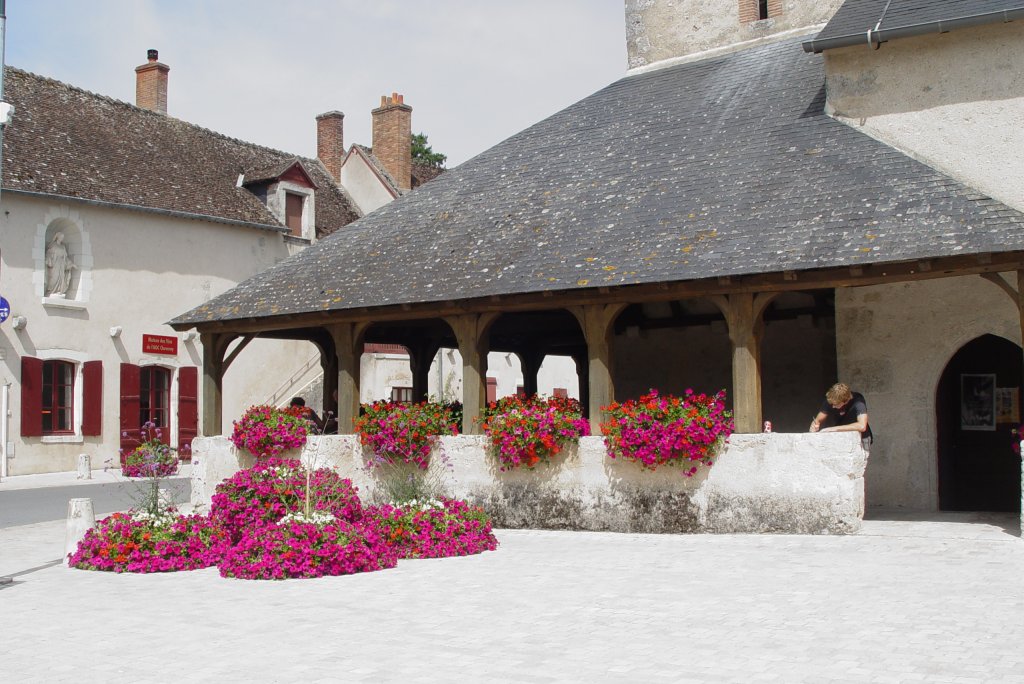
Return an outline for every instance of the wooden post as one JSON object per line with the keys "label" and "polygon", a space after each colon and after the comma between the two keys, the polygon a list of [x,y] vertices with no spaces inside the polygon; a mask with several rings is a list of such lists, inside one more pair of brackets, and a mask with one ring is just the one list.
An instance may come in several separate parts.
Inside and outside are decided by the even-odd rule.
{"label": "wooden post", "polygon": [[523,378],[523,386],[525,395],[528,397],[536,395],[538,391],[538,373],[546,354],[538,348],[530,348],[517,352],[520,361]]}
{"label": "wooden post", "polygon": [[353,434],[354,424],[359,415],[360,399],[360,363],[362,354],[364,333],[369,324],[363,322],[334,324],[326,327],[334,342],[337,359],[338,377],[337,381],[338,399],[338,434]]}
{"label": "wooden post", "polygon": [[409,345],[410,365],[413,381],[413,402],[427,401],[428,397],[428,383],[431,364],[439,348],[439,344],[433,341],[428,341],[414,345]]}
{"label": "wooden post", "polygon": [[732,349],[734,422],[738,433],[758,433],[762,431],[761,361],[761,340],[764,326],[763,317],[764,310],[774,297],[776,293],[737,293],[710,297],[723,312],[727,322]]}
{"label": "wooden post", "polygon": [[223,369],[224,335],[209,333],[201,333],[200,338],[203,349],[203,381],[202,396],[203,400],[201,428],[203,436],[212,436],[222,434],[222,391]]}
{"label": "wooden post", "polygon": [[589,304],[571,308],[572,313],[577,317],[587,343],[588,413],[592,434],[599,434],[602,417],[601,407],[610,404],[614,399],[614,391],[611,342],[612,324],[621,311],[625,308],[626,304]]}
{"label": "wooden post", "polygon": [[589,395],[589,371],[587,351],[584,347],[580,352],[574,352],[571,356],[575,363],[578,378],[579,392],[579,400],[583,410],[585,417],[590,418]]}
{"label": "wooden post", "polygon": [[489,313],[487,314],[467,314],[446,318],[455,335],[463,363],[463,434],[480,434],[478,420],[482,413],[486,400],[486,360],[488,349],[488,329],[499,314]]}

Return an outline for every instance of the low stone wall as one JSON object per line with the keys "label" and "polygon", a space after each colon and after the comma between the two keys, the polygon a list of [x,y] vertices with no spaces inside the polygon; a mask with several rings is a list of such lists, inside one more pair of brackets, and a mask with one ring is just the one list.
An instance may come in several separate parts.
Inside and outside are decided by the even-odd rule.
{"label": "low stone wall", "polygon": [[[853,533],[859,529],[864,510],[864,472],[867,456],[856,433],[733,435],[711,468],[702,467],[696,476],[687,479],[678,468],[664,468],[652,473],[633,463],[607,458],[602,437],[583,438],[578,446],[567,449],[553,462],[530,471],[501,472],[486,448],[486,439],[478,435],[441,438],[443,457],[433,454],[429,475],[442,483],[447,494],[484,506],[497,527],[594,530],[630,532],[799,533]],[[365,455],[355,435],[312,437],[300,456],[305,463],[334,469],[357,485],[364,501],[380,491],[380,471],[366,468]],[[192,504],[207,507],[218,482],[255,462],[250,454],[238,452],[225,437],[208,437],[193,441]]]}

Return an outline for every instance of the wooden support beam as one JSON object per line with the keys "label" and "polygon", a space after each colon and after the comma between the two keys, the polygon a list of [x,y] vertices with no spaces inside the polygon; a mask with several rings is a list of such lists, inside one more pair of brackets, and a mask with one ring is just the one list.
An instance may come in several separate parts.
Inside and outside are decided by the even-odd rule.
{"label": "wooden support beam", "polygon": [[611,339],[614,320],[625,308],[627,304],[589,304],[569,308],[579,322],[587,344],[588,414],[592,434],[600,434],[600,425],[603,416],[602,407],[614,402],[614,389]]}
{"label": "wooden support beam", "polygon": [[342,323],[330,325],[326,328],[333,341],[337,358],[338,377],[337,381],[338,399],[338,434],[353,434],[354,424],[359,415],[360,399],[360,363],[366,329],[371,325],[367,322],[359,323]]}
{"label": "wooden support beam", "polygon": [[446,318],[455,335],[463,364],[463,434],[480,434],[479,420],[486,402],[486,367],[490,326],[499,317],[497,313],[465,314]]}
{"label": "wooden support beam", "polygon": [[736,294],[714,296],[710,299],[721,309],[726,319],[733,352],[733,403],[736,431],[740,433],[757,433],[762,431],[761,363],[761,341],[764,325],[763,313],[777,293],[740,293]]}
{"label": "wooden support beam", "polygon": [[203,349],[203,362],[202,413],[201,430],[203,436],[213,436],[222,434],[222,385],[224,368],[223,363],[223,336],[208,332],[200,334],[200,339]]}
{"label": "wooden support beam", "polygon": [[[1002,289],[1006,293],[1007,293],[1014,302],[1017,302],[1019,297],[1019,284],[1018,289],[1014,289],[1002,276],[996,273],[981,273],[980,277],[991,282]],[[1022,271],[1018,271],[1018,281],[1020,272]]]}
{"label": "wooden support beam", "polygon": [[254,334],[245,335],[239,343],[223,361],[222,372],[225,372],[231,364],[251,341],[258,336],[258,333]]}

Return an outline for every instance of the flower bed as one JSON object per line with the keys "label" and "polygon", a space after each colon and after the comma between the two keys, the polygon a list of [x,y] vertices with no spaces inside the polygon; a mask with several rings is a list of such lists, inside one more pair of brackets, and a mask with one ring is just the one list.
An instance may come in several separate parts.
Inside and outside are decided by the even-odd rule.
{"label": "flower bed", "polygon": [[546,462],[561,451],[567,443],[577,442],[580,437],[589,435],[589,424],[582,416],[582,410],[577,400],[565,398],[550,398],[509,396],[489,405],[484,414],[482,427],[490,442],[492,453],[496,456],[503,471],[521,467],[532,468],[542,461]]}
{"label": "flower bed", "polygon": [[279,579],[333,576],[378,570],[394,567],[398,559],[398,550],[387,542],[385,536],[372,521],[355,524],[339,520],[324,525],[308,522],[293,521],[247,529],[238,543],[228,550],[219,566],[221,576],[245,579]]}
{"label": "flower bed", "polygon": [[169,476],[177,473],[179,462],[174,449],[161,441],[163,432],[150,420],[141,426],[139,432],[139,438],[128,438],[128,432],[122,433],[122,436],[136,442],[137,446],[127,455],[121,448],[122,466],[122,474],[127,477],[142,478],[157,478]]}
{"label": "flower bed", "polygon": [[690,476],[696,474],[698,464],[711,465],[716,450],[733,431],[732,414],[725,409],[725,391],[710,396],[687,390],[684,397],[661,396],[653,388],[650,393],[637,399],[602,407],[609,417],[601,426],[609,456],[635,461],[646,469],[653,470],[662,465],[683,466],[685,475]]}
{"label": "flower bed", "polygon": [[481,508],[470,506],[463,500],[441,499],[428,501],[412,501],[398,507],[386,504],[368,508],[366,512],[367,516],[377,521],[385,531],[388,540],[398,551],[401,558],[431,558],[470,555],[496,549],[497,541],[493,534],[489,518]]}
{"label": "flower bed", "polygon": [[240,471],[217,486],[211,504],[210,519],[222,527],[233,540],[238,541],[246,530],[279,522],[286,514],[304,510],[308,495],[310,511],[324,511],[341,520],[351,522],[361,518],[361,504],[355,488],[349,480],[340,478],[334,471],[327,469],[308,471],[298,461],[273,458],[258,462],[251,468]]}
{"label": "flower bed", "polygon": [[429,402],[410,404],[382,401],[364,406],[364,413],[356,422],[356,430],[362,444],[371,448],[375,456],[392,463],[401,462],[414,464],[422,469],[428,468],[431,449],[436,445],[438,436],[458,434],[458,426],[450,406]]}
{"label": "flower bed", "polygon": [[265,459],[282,455],[284,451],[301,448],[307,442],[307,435],[311,422],[303,416],[300,406],[283,409],[264,405],[250,407],[240,419],[233,422],[233,430],[230,440],[237,448],[247,450],[258,459]]}
{"label": "flower bed", "polygon": [[403,510],[392,506],[363,508],[353,485],[329,469],[307,470],[297,461],[272,458],[237,473],[217,486],[209,516],[181,516],[172,511],[117,513],[102,520],[86,535],[69,561],[74,568],[120,572],[153,572],[196,569],[217,565],[223,577],[250,579],[306,578],[377,570],[394,567],[399,558],[468,555],[497,547],[487,515],[461,501],[446,501],[427,507],[406,506]]}
{"label": "flower bed", "polygon": [[219,526],[213,524],[204,516],[181,516],[169,511],[160,517],[142,513],[133,514],[116,513],[99,521],[96,527],[88,531],[69,560],[69,566],[83,569],[122,572],[144,573],[199,569],[212,566],[219,562],[227,544],[226,536]]}

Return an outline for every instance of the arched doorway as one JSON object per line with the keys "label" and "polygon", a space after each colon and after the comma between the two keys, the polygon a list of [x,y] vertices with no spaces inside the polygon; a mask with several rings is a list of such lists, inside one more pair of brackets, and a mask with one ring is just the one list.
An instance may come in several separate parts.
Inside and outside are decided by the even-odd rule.
{"label": "arched doorway", "polygon": [[939,484],[939,507],[943,510],[1020,511],[1021,483],[1020,459],[1013,447],[1016,437],[1012,431],[1021,423],[1020,408],[1022,373],[1022,349],[1014,343],[993,335],[984,335],[963,346],[948,363],[940,379],[936,397],[936,413]]}

